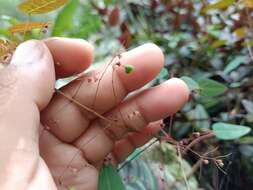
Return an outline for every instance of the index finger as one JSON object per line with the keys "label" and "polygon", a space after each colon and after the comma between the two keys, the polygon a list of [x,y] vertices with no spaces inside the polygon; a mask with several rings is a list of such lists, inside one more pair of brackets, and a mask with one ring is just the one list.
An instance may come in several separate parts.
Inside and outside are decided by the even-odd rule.
{"label": "index finger", "polygon": [[55,63],[55,67],[56,73],[57,78],[62,78],[72,76],[73,74],[77,74],[80,73],[89,67],[93,60],[93,46],[89,43],[86,41],[82,39],[75,39],[65,38],[56,37],[52,38],[49,38],[44,41],[49,49],[53,57]]}

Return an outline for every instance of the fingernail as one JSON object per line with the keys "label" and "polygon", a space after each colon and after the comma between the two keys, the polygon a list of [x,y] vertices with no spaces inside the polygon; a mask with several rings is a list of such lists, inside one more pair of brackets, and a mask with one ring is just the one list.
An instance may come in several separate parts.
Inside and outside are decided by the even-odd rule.
{"label": "fingernail", "polygon": [[183,96],[181,97],[185,102],[189,99],[190,91],[187,85],[182,79],[178,78],[173,78],[169,79],[169,80],[165,82],[165,84],[167,83],[176,85],[176,86],[179,92],[180,89],[180,96]]}
{"label": "fingernail", "polygon": [[11,65],[22,66],[30,66],[34,64],[39,60],[43,58],[45,51],[45,47],[43,43],[39,41],[35,40],[32,40],[25,42],[18,46],[13,56],[11,63]]}

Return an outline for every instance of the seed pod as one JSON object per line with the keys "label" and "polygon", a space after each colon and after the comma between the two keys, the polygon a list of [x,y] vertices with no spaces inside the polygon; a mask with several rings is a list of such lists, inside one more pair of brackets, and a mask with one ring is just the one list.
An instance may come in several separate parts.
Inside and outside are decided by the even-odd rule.
{"label": "seed pod", "polygon": [[192,134],[193,138],[197,138],[200,137],[200,133],[199,132],[195,132],[193,133]]}
{"label": "seed pod", "polygon": [[188,145],[190,141],[188,140],[190,139],[183,139],[181,140],[183,144],[184,145]]}
{"label": "seed pod", "polygon": [[209,163],[209,160],[205,159],[204,161],[203,159],[203,163],[206,165],[210,164]]}
{"label": "seed pod", "polygon": [[115,65],[120,66],[121,66],[121,63],[120,62],[116,62]]}

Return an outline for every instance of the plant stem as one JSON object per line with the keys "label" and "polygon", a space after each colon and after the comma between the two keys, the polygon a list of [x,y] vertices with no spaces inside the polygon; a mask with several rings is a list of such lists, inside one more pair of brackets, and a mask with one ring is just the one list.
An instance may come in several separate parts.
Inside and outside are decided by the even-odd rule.
{"label": "plant stem", "polygon": [[185,155],[188,151],[192,147],[196,144],[202,141],[213,137],[214,135],[214,133],[212,132],[210,132],[206,134],[201,136],[198,138],[197,138],[191,142],[188,146],[186,146],[183,152],[183,155]]}
{"label": "plant stem", "polygon": [[71,97],[70,97],[66,95],[62,92],[59,90],[57,90],[55,91],[61,95],[74,103],[84,109],[100,118],[108,122],[109,123],[110,123],[117,126],[118,124],[115,122],[103,116],[92,109],[80,103]]}

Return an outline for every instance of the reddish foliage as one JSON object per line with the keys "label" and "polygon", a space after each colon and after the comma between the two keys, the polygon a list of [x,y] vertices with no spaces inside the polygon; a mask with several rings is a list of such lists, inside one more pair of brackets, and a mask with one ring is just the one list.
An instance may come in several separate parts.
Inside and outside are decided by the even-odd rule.
{"label": "reddish foliage", "polygon": [[109,25],[111,26],[115,26],[118,25],[118,24],[120,20],[120,10],[117,6],[110,12],[109,16],[109,20],[107,21],[109,21]]}

